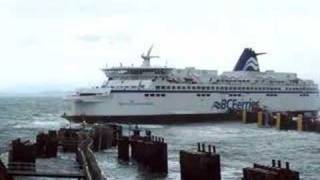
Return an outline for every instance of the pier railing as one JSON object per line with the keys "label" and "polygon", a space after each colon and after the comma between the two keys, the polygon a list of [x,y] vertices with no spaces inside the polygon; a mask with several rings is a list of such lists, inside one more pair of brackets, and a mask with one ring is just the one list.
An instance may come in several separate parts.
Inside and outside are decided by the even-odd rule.
{"label": "pier railing", "polygon": [[86,180],[106,180],[106,179],[103,175],[101,170],[99,167],[95,157],[91,148],[93,141],[90,137],[88,137],[80,143],[78,147],[77,154],[77,158],[79,162],[82,166],[85,177]]}

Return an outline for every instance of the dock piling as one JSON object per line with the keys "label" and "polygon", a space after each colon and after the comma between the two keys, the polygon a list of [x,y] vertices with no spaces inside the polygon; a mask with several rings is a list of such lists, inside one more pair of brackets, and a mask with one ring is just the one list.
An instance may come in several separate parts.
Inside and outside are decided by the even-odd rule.
{"label": "dock piling", "polygon": [[[204,179],[207,180],[221,180],[220,155],[216,154],[215,150],[211,153],[210,154],[211,149],[209,152],[204,151],[198,152],[180,150],[180,159],[181,179],[184,180]],[[214,148],[215,149],[216,148],[212,145],[208,145],[209,149]]]}

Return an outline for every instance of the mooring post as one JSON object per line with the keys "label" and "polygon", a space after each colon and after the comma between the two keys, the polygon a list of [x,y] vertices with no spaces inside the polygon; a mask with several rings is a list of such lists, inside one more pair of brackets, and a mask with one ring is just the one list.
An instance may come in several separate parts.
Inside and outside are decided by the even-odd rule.
{"label": "mooring post", "polygon": [[261,128],[262,127],[264,126],[263,119],[263,112],[261,111],[259,111],[257,115],[257,126]]}
{"label": "mooring post", "polygon": [[299,114],[297,118],[297,130],[300,131],[304,131],[303,122],[303,115],[301,114]]}
{"label": "mooring post", "polygon": [[118,158],[125,161],[129,161],[129,137],[123,136],[118,139]]}

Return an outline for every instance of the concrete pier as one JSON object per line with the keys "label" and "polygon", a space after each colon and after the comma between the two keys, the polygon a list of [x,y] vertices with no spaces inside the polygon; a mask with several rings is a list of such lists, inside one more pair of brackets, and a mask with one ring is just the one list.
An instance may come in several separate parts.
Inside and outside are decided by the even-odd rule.
{"label": "concrete pier", "polygon": [[221,180],[220,155],[216,153],[215,146],[211,145],[202,144],[198,143],[197,145],[198,147],[197,151],[180,151],[180,159],[181,175],[181,179],[184,180],[193,180],[197,179],[206,180]]}

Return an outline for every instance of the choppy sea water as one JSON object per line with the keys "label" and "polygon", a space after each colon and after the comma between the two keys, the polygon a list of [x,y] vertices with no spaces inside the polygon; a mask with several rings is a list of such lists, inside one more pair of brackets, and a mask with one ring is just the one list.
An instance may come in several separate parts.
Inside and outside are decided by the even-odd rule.
{"label": "choppy sea water", "polygon": [[[290,162],[292,169],[299,171],[303,180],[316,180],[320,179],[320,134],[312,133],[301,133],[294,131],[280,131],[273,129],[261,128],[257,128],[255,124],[227,123],[214,123],[181,125],[145,125],[142,127],[151,129],[154,135],[163,136],[168,143],[169,174],[165,177],[147,173],[140,167],[133,163],[126,164],[117,160],[117,156],[116,149],[112,149],[102,152],[96,153],[97,159],[103,171],[109,179],[113,180],[120,179],[136,180],[153,179],[180,179],[179,164],[179,151],[183,149],[195,149],[196,142],[204,142],[216,145],[217,149],[221,156],[222,170],[222,177],[226,180],[231,180],[240,179],[242,172],[242,168],[250,166],[255,162],[270,165],[272,159],[279,159]],[[38,132],[50,129],[56,129],[68,125],[67,121],[60,117],[63,112],[68,111],[70,105],[59,97],[0,97],[0,152],[4,152],[10,140],[20,137],[33,140]],[[70,159],[65,158],[66,162]]]}

